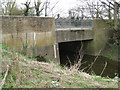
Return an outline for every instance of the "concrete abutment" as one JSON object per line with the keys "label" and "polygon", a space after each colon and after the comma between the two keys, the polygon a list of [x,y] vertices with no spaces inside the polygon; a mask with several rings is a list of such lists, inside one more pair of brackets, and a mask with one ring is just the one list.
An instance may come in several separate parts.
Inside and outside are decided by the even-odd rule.
{"label": "concrete abutment", "polygon": [[28,56],[29,57],[44,57],[46,60],[56,62],[56,60],[59,64],[58,56],[56,47],[57,49],[57,44],[55,44],[55,22],[54,18],[42,17],[33,17],[11,16],[1,16],[2,20],[2,44],[6,45],[11,49],[24,54]]}
{"label": "concrete abutment", "polygon": [[104,20],[96,19],[97,20],[93,20],[93,32],[94,30],[93,38],[95,38],[91,41],[86,42],[85,46],[86,44],[86,53],[90,55],[95,55],[95,56],[100,54],[104,49],[107,44],[110,37],[111,29],[112,29],[110,24],[106,23],[108,22],[108,20]]}
{"label": "concrete abutment", "polygon": [[0,16],[2,19],[2,24],[1,28],[2,32],[2,44],[9,46],[9,48],[25,54],[29,57],[38,57],[36,56],[44,57],[46,60],[54,62],[60,64],[59,42],[60,43],[70,42],[74,43],[74,41],[78,41],[79,42],[71,46],[67,44],[65,44],[71,48],[68,49],[72,50],[76,50],[74,49],[74,45],[75,45],[79,46],[81,41],[83,42],[86,55],[87,54],[94,55],[98,55],[100,50],[104,48],[106,44],[109,37],[108,38],[109,30],[110,26],[107,24],[102,20],[94,20],[93,23],[93,29],[91,30],[75,30],[55,31],[55,22],[54,18],[38,17],[28,17],[10,16]]}

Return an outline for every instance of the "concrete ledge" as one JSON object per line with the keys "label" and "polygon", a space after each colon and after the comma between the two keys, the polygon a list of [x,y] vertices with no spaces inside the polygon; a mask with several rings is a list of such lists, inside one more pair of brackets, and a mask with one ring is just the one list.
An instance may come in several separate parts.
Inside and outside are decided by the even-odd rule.
{"label": "concrete ledge", "polygon": [[19,16],[21,17],[15,16],[2,16],[2,25],[3,33],[18,33],[33,32],[41,32],[54,31],[55,29],[54,18],[50,18],[38,17],[23,17]]}

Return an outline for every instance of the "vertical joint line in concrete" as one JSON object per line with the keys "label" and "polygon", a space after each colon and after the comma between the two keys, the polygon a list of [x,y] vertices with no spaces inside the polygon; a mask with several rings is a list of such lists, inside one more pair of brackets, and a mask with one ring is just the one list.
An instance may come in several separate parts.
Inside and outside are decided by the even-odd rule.
{"label": "vertical joint line in concrete", "polygon": [[34,48],[36,44],[36,32],[34,32],[34,37],[33,35],[34,39]]}
{"label": "vertical joint line in concrete", "polygon": [[56,45],[54,43],[54,57],[57,58],[57,56]]}
{"label": "vertical joint line in concrete", "polygon": [[[0,53],[2,53],[2,5],[1,7],[2,3],[1,5],[1,0],[0,1],[0,45],[1,49],[0,47]],[[3,63],[2,59],[2,55],[0,55],[0,73],[2,73],[2,61]],[[0,80],[1,82],[1,78]]]}
{"label": "vertical joint line in concrete", "polygon": [[28,46],[28,40],[27,37],[28,39],[28,34],[26,32],[26,46]]}
{"label": "vertical joint line in concrete", "polygon": [[[2,16],[0,16],[0,46],[2,46]],[[2,53],[2,48],[0,48],[0,53]],[[1,59],[1,55],[0,57]]]}

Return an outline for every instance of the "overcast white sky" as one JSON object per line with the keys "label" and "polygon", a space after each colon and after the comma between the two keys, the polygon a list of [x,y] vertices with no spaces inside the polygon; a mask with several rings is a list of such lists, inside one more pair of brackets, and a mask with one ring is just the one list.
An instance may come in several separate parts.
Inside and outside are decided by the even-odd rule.
{"label": "overcast white sky", "polygon": [[[49,1],[50,1],[52,8],[54,6],[57,1],[58,3],[54,9],[54,12],[52,12],[57,14],[58,10],[60,14],[64,16],[68,14],[68,10],[72,8],[78,6],[76,5],[84,4],[84,1],[86,0],[47,0]],[[24,6],[22,5],[20,4],[23,3],[27,1],[35,2],[33,1],[35,0],[17,0],[15,1],[21,5],[22,8]],[[41,2],[45,2],[46,0],[41,0]],[[92,1],[96,2],[94,1],[98,1],[96,0],[92,0]],[[120,2],[120,0],[115,0],[119,2]],[[102,0],[104,1],[106,0]],[[112,1],[113,0],[111,0],[111,1]],[[60,13],[60,11],[61,11],[61,12]],[[91,1],[91,0],[90,0],[90,1]]]}
{"label": "overcast white sky", "polygon": [[[84,4],[84,2],[85,0],[47,0],[50,1],[51,4],[51,6],[54,6],[57,1],[59,3],[56,6],[53,12],[55,13],[59,11],[60,14],[62,14],[63,16],[68,14],[68,10],[76,6],[79,4],[80,5],[80,4]],[[16,0],[18,3],[23,3],[23,2],[26,2],[27,0]],[[34,2],[34,0],[28,0],[28,1]],[[41,0],[41,2],[45,2],[46,0]],[[94,1],[94,2],[98,0],[90,0],[90,1]],[[120,0],[116,0],[117,2],[120,2]],[[114,1],[114,0],[111,0],[111,1]],[[104,2],[105,0],[103,0]],[[99,0],[98,1],[99,1]],[[60,12],[61,11],[61,12]]]}
{"label": "overcast white sky", "polygon": [[[57,1],[58,3],[54,9],[54,13],[57,13],[59,11],[61,11],[59,12],[63,14],[61,15],[67,15],[68,14],[68,10],[71,8],[76,6],[77,2],[77,0],[47,0],[49,1],[50,1],[52,7],[53,6],[54,6]],[[23,3],[27,1],[27,0],[16,0],[17,3]],[[41,2],[45,2],[46,0],[41,0]],[[32,1],[30,2],[34,2],[34,0],[31,0]],[[28,0],[29,2],[30,0]]]}
{"label": "overcast white sky", "polygon": [[[63,8],[67,8],[67,9],[71,7],[71,6],[75,6],[77,0],[47,0],[50,1],[51,3],[60,2],[56,5],[58,5],[62,8],[63,6]],[[26,2],[27,0],[16,0],[18,3]],[[46,0],[41,0],[41,2],[45,2]],[[29,1],[34,2],[34,0],[28,0]],[[38,0],[36,0],[36,1],[37,1]]]}

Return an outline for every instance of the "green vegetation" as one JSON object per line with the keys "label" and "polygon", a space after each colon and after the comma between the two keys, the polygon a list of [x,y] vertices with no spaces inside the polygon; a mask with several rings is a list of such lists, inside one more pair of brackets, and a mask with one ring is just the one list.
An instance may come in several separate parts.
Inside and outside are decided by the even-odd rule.
{"label": "green vegetation", "polygon": [[112,45],[109,46],[109,44],[106,49],[105,49],[103,54],[101,55],[103,56],[110,59],[114,60],[118,60],[118,50],[120,50],[120,46]]}
{"label": "green vegetation", "polygon": [[[11,57],[9,57],[9,55],[10,53],[3,55],[2,60],[6,60],[5,61],[2,65],[3,69],[3,73],[1,75],[0,73],[0,78],[3,79],[5,75],[6,69],[6,65],[9,65],[9,70],[6,78],[5,81],[3,88],[118,88],[118,81],[117,79],[113,79],[100,77],[93,75],[92,76],[83,72],[80,72],[74,69],[70,69],[62,67],[51,62],[52,63],[39,62],[34,58],[32,59],[17,53],[11,52]],[[7,52],[5,51],[3,50],[3,52]],[[8,62],[10,63],[5,63]]]}

